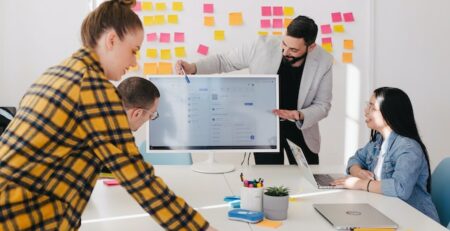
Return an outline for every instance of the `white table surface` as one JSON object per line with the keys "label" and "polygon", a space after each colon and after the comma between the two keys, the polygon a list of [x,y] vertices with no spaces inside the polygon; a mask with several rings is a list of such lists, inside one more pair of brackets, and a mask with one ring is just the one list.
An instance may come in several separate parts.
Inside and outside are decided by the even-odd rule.
{"label": "white table surface", "polygon": [[[369,203],[396,222],[399,226],[399,230],[411,231],[430,230],[448,230],[413,208],[400,199],[362,191],[333,189],[329,190],[318,190],[300,176],[300,172],[296,166],[263,166],[259,165],[246,167],[227,174],[204,174],[193,172],[189,166],[155,166],[156,174],[162,178],[176,194],[184,198],[189,204],[195,208],[217,229],[237,231],[244,230],[272,230],[245,223],[227,220],[228,205],[223,200],[224,196],[238,195],[242,184],[238,175],[242,172],[247,179],[263,177],[265,186],[278,185],[284,185],[290,188],[292,197],[297,198],[295,202],[290,202],[289,206],[288,217],[277,230],[334,230],[330,224],[313,209],[312,203]],[[81,230],[109,231],[116,230],[163,230],[139,205],[121,186],[105,186],[102,182],[98,182],[94,190],[91,198],[83,214]],[[313,172],[343,173],[343,168],[339,166],[313,166]]]}

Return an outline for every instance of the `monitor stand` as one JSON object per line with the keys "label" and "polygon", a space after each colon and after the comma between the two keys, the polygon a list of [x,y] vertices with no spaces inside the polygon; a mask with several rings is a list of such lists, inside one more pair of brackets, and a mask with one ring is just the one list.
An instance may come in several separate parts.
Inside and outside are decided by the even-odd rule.
{"label": "monitor stand", "polygon": [[208,153],[208,158],[206,161],[198,163],[193,164],[191,168],[193,171],[201,173],[216,174],[225,173],[234,171],[234,165],[230,164],[221,164],[216,162],[215,159],[215,153],[211,151],[211,152]]}

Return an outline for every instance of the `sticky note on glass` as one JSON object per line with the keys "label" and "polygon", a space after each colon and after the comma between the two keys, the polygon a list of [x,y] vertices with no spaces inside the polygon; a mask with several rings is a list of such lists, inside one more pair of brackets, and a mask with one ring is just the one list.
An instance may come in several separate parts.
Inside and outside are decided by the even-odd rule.
{"label": "sticky note on glass", "polygon": [[342,55],[342,62],[345,63],[350,63],[354,62],[352,60],[352,53],[347,52],[343,52]]}
{"label": "sticky note on glass", "polygon": [[145,37],[147,37],[147,41],[149,42],[153,42],[157,40],[157,34],[155,33],[150,33]]}
{"label": "sticky note on glass", "polygon": [[154,17],[152,16],[144,16],[143,20],[144,26],[150,26],[154,24]]}
{"label": "sticky note on glass", "polygon": [[154,15],[154,20],[155,24],[160,25],[165,24],[165,19],[164,15],[156,15],[155,17]]}
{"label": "sticky note on glass", "polygon": [[279,36],[283,35],[282,34],[282,32],[280,31],[274,31],[273,30],[272,35]]}
{"label": "sticky note on glass", "polygon": [[172,74],[173,72],[172,63],[166,62],[160,62],[159,65],[158,74]]}
{"label": "sticky note on glass", "polygon": [[282,28],[283,26],[283,20],[281,19],[273,19],[272,23],[272,27],[275,28]]}
{"label": "sticky note on glass", "polygon": [[165,11],[167,9],[166,4],[165,2],[157,2],[155,5],[156,12],[157,11]]}
{"label": "sticky note on glass", "polygon": [[149,58],[157,58],[157,49],[154,49],[150,48],[146,50],[146,56]]}
{"label": "sticky note on glass", "polygon": [[324,24],[326,25],[321,25],[321,30],[322,34],[327,34],[332,33],[331,26],[328,24]]}
{"label": "sticky note on glass", "polygon": [[285,7],[283,8],[284,16],[294,16],[294,8],[292,7]]}
{"label": "sticky note on glass", "polygon": [[215,31],[214,32],[214,39],[218,41],[225,40],[225,32],[222,30],[217,30]]}
{"label": "sticky note on glass", "polygon": [[204,5],[203,3],[203,12],[206,13],[214,13],[214,5],[209,3],[205,3]]}
{"label": "sticky note on glass", "polygon": [[283,27],[286,28],[287,28],[292,21],[293,20],[289,18],[285,18],[284,20]]}
{"label": "sticky note on glass", "polygon": [[353,40],[344,40],[344,49],[353,49]]}
{"label": "sticky note on glass", "polygon": [[138,1],[136,3],[132,8],[133,11],[137,12],[141,11],[142,7],[141,3],[142,2]]}
{"label": "sticky note on glass", "polygon": [[349,12],[343,14],[344,20],[346,22],[353,22],[354,20],[354,18],[353,13]]}
{"label": "sticky note on glass", "polygon": [[186,54],[185,47],[175,47],[175,56],[178,58],[182,58],[186,57]]}
{"label": "sticky note on glass", "polygon": [[170,33],[160,33],[160,40],[158,40],[162,43],[169,43],[170,41]]}
{"label": "sticky note on glass", "polygon": [[145,11],[151,11],[153,8],[152,2],[142,2],[142,10]]}
{"label": "sticky note on glass", "polygon": [[343,25],[342,24],[338,24],[333,26],[333,31],[340,33],[344,32],[345,30]]}
{"label": "sticky note on glass", "polygon": [[136,59],[139,60],[140,60],[140,51],[137,51],[136,54]]}
{"label": "sticky note on glass", "polygon": [[273,9],[273,15],[276,16],[283,16],[283,7],[279,6],[274,6]]}
{"label": "sticky note on glass", "polygon": [[333,52],[332,45],[331,43],[326,43],[322,45],[322,48],[328,52],[330,53]]}
{"label": "sticky note on glass", "polygon": [[183,9],[183,2],[173,2],[172,5],[172,10],[175,11],[182,11]]}
{"label": "sticky note on glass", "polygon": [[267,36],[268,34],[268,32],[266,31],[260,31],[259,30],[258,35],[263,36]]}
{"label": "sticky note on glass", "polygon": [[144,63],[144,67],[143,72],[145,75],[153,74],[157,74],[158,72],[157,63]]}
{"label": "sticky note on glass", "polygon": [[326,37],[322,38],[322,44],[327,44],[328,43],[332,44],[332,38],[330,37]]}
{"label": "sticky note on glass", "polygon": [[272,16],[272,14],[271,7],[269,6],[262,6],[261,9],[261,15],[264,16]]}
{"label": "sticky note on glass", "polygon": [[161,59],[166,60],[170,60],[171,58],[171,50],[169,49],[161,49],[160,51],[160,55]]}
{"label": "sticky note on glass", "polygon": [[281,226],[282,224],[282,222],[280,221],[276,221],[265,219],[264,220],[256,224],[256,226],[270,228],[277,228]]}
{"label": "sticky note on glass", "polygon": [[332,22],[334,23],[338,22],[342,22],[342,17],[341,12],[333,12],[332,14],[331,12]]}
{"label": "sticky note on glass", "polygon": [[269,28],[271,27],[271,23],[270,19],[264,19],[260,20],[261,29],[262,28]]}
{"label": "sticky note on glass", "polygon": [[197,51],[199,54],[206,55],[208,54],[209,47],[204,45],[200,44],[198,47]]}
{"label": "sticky note on glass", "polygon": [[175,32],[174,35],[174,41],[177,42],[184,42],[185,40],[184,32]]}
{"label": "sticky note on glass", "polygon": [[178,15],[168,15],[168,23],[171,24],[178,24]]}
{"label": "sticky note on glass", "polygon": [[243,17],[241,12],[232,12],[234,13],[229,13],[229,25],[232,26],[238,26],[243,24]]}
{"label": "sticky note on glass", "polygon": [[204,19],[204,25],[207,26],[214,26],[215,23],[214,16],[205,16]]}

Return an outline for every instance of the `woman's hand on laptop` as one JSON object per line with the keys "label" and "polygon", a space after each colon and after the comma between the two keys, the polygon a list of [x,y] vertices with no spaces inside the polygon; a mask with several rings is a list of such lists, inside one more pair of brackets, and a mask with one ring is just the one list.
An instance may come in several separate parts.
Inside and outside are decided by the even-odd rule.
{"label": "woman's hand on laptop", "polygon": [[368,180],[374,180],[374,174],[371,172],[367,170],[363,169],[358,165],[353,165],[350,169],[349,171],[351,176],[357,177],[361,179]]}
{"label": "woman's hand on laptop", "polygon": [[359,179],[361,178],[350,176],[346,176],[348,177],[340,178],[335,180],[331,183],[332,185],[341,186],[341,185],[345,187],[343,188],[351,189],[366,190],[365,188],[367,184],[367,180]]}

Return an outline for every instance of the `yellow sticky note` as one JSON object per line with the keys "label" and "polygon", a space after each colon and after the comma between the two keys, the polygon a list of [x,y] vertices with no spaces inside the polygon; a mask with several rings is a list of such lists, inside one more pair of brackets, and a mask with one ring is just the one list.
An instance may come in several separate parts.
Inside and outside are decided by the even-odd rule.
{"label": "yellow sticky note", "polygon": [[143,73],[146,75],[153,74],[157,74],[158,72],[157,63],[144,63],[144,68]]}
{"label": "yellow sticky note", "polygon": [[170,60],[171,58],[171,50],[169,49],[161,49],[160,51],[160,55],[161,59],[166,60]]}
{"label": "yellow sticky note", "polygon": [[215,22],[214,17],[212,16],[205,16],[204,19],[204,25],[207,26],[214,26]]}
{"label": "yellow sticky note", "polygon": [[140,51],[137,51],[136,54],[136,59],[139,60],[140,60]]}
{"label": "yellow sticky note", "polygon": [[172,10],[175,11],[182,11],[183,9],[183,2],[173,2],[172,5]]}
{"label": "yellow sticky note", "polygon": [[267,36],[268,34],[268,32],[266,31],[258,31],[258,35],[263,36]]}
{"label": "yellow sticky note", "polygon": [[274,31],[273,30],[272,35],[279,36],[283,35],[282,34],[282,32],[280,31]]}
{"label": "yellow sticky note", "polygon": [[298,201],[297,198],[291,197],[289,197],[289,202],[297,202]]}
{"label": "yellow sticky note", "polygon": [[217,40],[225,40],[225,34],[223,30],[217,30],[215,31],[214,32],[214,39]]}
{"label": "yellow sticky note", "polygon": [[229,25],[234,26],[242,25],[243,24],[243,20],[242,13],[240,12],[235,12],[233,13],[229,13]]}
{"label": "yellow sticky note", "polygon": [[161,62],[160,61],[159,66],[158,74],[172,74],[173,72],[172,63],[165,62]]}
{"label": "yellow sticky note", "polygon": [[144,16],[143,20],[144,26],[150,26],[154,24],[154,17],[152,16]]}
{"label": "yellow sticky note", "polygon": [[158,25],[166,24],[165,23],[165,19],[164,15],[158,15],[154,16],[154,23]]}
{"label": "yellow sticky note", "polygon": [[178,24],[178,15],[168,15],[168,23],[171,24]]}
{"label": "yellow sticky note", "polygon": [[128,71],[138,71],[139,69],[139,65],[134,65],[136,66],[130,66],[132,67],[128,68]]}
{"label": "yellow sticky note", "polygon": [[158,2],[155,7],[156,9],[156,11],[165,11],[167,9],[166,4],[165,2]]}
{"label": "yellow sticky note", "polygon": [[342,62],[345,63],[351,63],[353,62],[352,57],[352,53],[347,52],[343,52],[342,55]]}
{"label": "yellow sticky note", "polygon": [[333,26],[333,31],[336,32],[341,33],[345,31],[344,26],[340,24],[336,25]]}
{"label": "yellow sticky note", "polygon": [[282,225],[282,222],[280,221],[276,221],[265,219],[264,220],[256,224],[257,226],[271,228],[277,228]]}
{"label": "yellow sticky note", "polygon": [[294,19],[289,18],[285,18],[284,21],[283,27],[286,28],[287,28],[292,21]]}
{"label": "yellow sticky note", "polygon": [[353,49],[353,40],[344,40],[344,49]]}
{"label": "yellow sticky note", "polygon": [[283,9],[285,17],[286,16],[294,16],[294,8],[292,7],[284,7]]}
{"label": "yellow sticky note", "polygon": [[[152,2],[142,2],[142,10],[145,11],[151,11],[153,8]],[[136,4],[138,4],[137,2]]]}
{"label": "yellow sticky note", "polygon": [[175,47],[175,56],[178,58],[182,58],[186,57],[186,54],[185,47]]}
{"label": "yellow sticky note", "polygon": [[332,44],[330,43],[324,43],[326,44],[322,44],[322,48],[328,52],[331,53],[333,51],[332,46]]}
{"label": "yellow sticky note", "polygon": [[147,49],[146,52],[146,56],[149,58],[157,58],[157,49]]}

